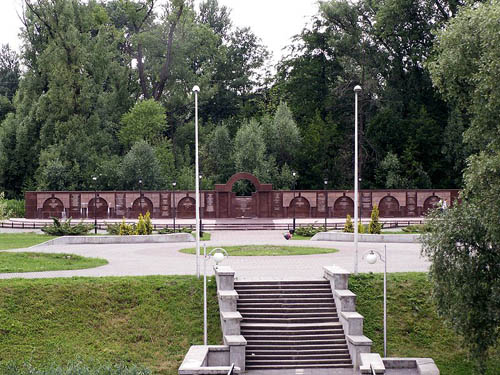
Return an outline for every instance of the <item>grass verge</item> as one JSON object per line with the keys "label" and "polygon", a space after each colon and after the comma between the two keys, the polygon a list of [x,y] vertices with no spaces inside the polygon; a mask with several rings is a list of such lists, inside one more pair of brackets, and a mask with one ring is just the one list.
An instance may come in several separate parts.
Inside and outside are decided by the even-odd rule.
{"label": "grass verge", "polygon": [[57,253],[16,252],[0,252],[0,273],[32,272],[36,272],[60,270],[70,270],[92,268],[104,265],[109,263],[105,259],[95,258],[88,258],[73,254]]}
{"label": "grass verge", "polygon": [[[223,248],[227,251],[230,256],[278,256],[301,255],[306,255],[330,253],[338,252],[338,250],[333,248],[302,247],[296,246],[286,246],[264,245],[248,245],[244,246],[224,246]],[[196,248],[186,248],[178,251],[188,254],[196,254]],[[207,247],[207,253],[213,249],[217,247]]]}
{"label": "grass verge", "polygon": [[[438,317],[431,298],[431,286],[426,273],[394,273],[388,275],[387,288],[387,353],[389,357],[432,357],[443,375],[468,375],[473,374],[473,367],[461,339]],[[364,324],[364,334],[374,341],[371,351],[383,354],[383,274],[360,274],[349,279],[349,287],[356,295],[357,311],[365,317]],[[500,366],[500,345],[491,354],[488,375],[494,375]]]}
{"label": "grass verge", "polygon": [[[150,277],[96,278],[48,279],[26,280],[20,279],[0,281],[0,372],[4,375],[6,366],[13,362],[20,363],[27,361],[38,368],[44,368],[56,365],[67,366],[77,361],[89,362],[138,364],[150,368],[154,374],[174,375],[189,347],[203,342],[203,280],[188,276],[165,277],[155,276]],[[208,287],[208,336],[210,344],[221,344],[221,334],[214,282],[211,278]]]}
{"label": "grass verge", "polygon": [[47,241],[51,239],[57,238],[57,237],[34,233],[0,233],[0,250],[4,250],[20,248],[24,248],[36,245]]}

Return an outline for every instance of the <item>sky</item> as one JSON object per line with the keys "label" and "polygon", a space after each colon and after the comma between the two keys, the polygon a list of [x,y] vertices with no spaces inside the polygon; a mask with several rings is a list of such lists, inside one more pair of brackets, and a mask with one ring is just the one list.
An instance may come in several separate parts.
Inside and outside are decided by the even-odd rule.
{"label": "sky", "polygon": [[[232,9],[231,18],[235,26],[242,27],[248,26],[257,35],[273,54],[273,61],[277,63],[283,54],[282,49],[291,43],[291,38],[295,35],[300,33],[304,27],[317,12],[318,7],[317,0],[219,0],[219,4]],[[18,16],[22,11],[23,0],[0,0],[0,44],[9,44],[12,48],[19,50],[20,42],[17,35],[22,24]],[[197,4],[201,0],[195,0]]]}

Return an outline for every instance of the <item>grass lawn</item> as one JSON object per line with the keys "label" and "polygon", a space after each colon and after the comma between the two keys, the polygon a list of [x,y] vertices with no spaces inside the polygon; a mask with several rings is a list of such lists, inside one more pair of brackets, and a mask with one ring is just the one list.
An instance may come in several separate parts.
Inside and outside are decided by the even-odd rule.
{"label": "grass lawn", "polygon": [[[154,374],[177,374],[177,369],[191,344],[203,344],[203,280],[190,276],[165,277],[153,276],[149,277],[42,279],[32,280],[0,280],[0,330],[2,338],[0,342],[0,373],[5,375],[7,366],[13,361],[19,363],[26,361],[37,367],[47,367],[52,364],[65,365],[76,360],[89,361],[95,360],[110,363],[140,364],[151,368]],[[208,290],[208,336],[210,344],[221,344],[221,336],[214,280],[210,279]]]}
{"label": "grass lawn", "polygon": [[[431,286],[426,273],[394,273],[388,275],[387,288],[387,352],[389,357],[432,357],[443,375],[469,375],[473,373],[472,363],[467,359],[467,353],[459,337],[439,319],[431,299]],[[365,317],[364,326],[364,334],[375,342],[371,351],[383,354],[383,274],[360,274],[349,279],[349,287],[357,296],[357,311]],[[496,349],[492,351],[488,375],[497,374],[500,367],[500,342]]]}
{"label": "grass lawn", "polygon": [[[307,255],[339,252],[337,249],[329,248],[306,247],[292,246],[257,245],[249,245],[245,246],[224,246],[223,248],[227,251],[230,256],[276,256],[299,255]],[[188,254],[196,254],[196,248],[185,248],[178,251]],[[216,247],[207,247],[207,253],[215,248]],[[204,252],[202,248],[200,252]]]}
{"label": "grass lawn", "polygon": [[[154,374],[175,375],[180,364],[190,345],[203,343],[202,280],[189,276],[151,276],[146,277],[50,279],[26,280],[0,280],[0,373],[17,374],[4,371],[9,363],[27,361],[39,369],[52,364],[64,366],[77,360],[135,364],[151,368]],[[472,366],[458,337],[438,318],[430,298],[430,285],[424,273],[389,274],[388,283],[388,356],[433,357],[443,375],[472,375]],[[374,341],[373,351],[382,352],[383,339],[382,326],[382,275],[362,274],[350,279],[350,289],[357,293],[358,311],[365,316],[365,334]],[[212,277],[208,285],[208,344],[221,344],[221,337],[215,285]],[[500,348],[491,352],[489,375],[496,374],[500,364]]]}
{"label": "grass lawn", "polygon": [[47,241],[56,237],[43,234],[31,233],[0,233],[0,250],[14,249],[19,248],[24,248],[36,245]]}
{"label": "grass lawn", "polygon": [[53,253],[19,252],[0,252],[0,273],[29,272],[34,272],[60,270],[69,270],[91,268],[97,267],[108,263],[105,259],[93,258],[87,258],[73,254]]}

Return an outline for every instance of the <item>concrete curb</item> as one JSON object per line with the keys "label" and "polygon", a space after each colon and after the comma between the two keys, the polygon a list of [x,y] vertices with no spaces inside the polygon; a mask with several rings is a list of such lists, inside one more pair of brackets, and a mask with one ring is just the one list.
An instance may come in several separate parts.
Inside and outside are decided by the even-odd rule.
{"label": "concrete curb", "polygon": [[189,242],[194,242],[195,240],[193,236],[189,233],[174,233],[176,234],[152,235],[142,235],[120,236],[65,236],[44,242],[33,247],[56,245],[71,244],[126,244],[149,243],[166,243]]}
{"label": "concrete curb", "polygon": [[[383,243],[420,243],[420,234],[358,234],[358,242]],[[354,233],[320,232],[313,236],[310,240],[317,241],[327,241],[350,242],[354,241]]]}

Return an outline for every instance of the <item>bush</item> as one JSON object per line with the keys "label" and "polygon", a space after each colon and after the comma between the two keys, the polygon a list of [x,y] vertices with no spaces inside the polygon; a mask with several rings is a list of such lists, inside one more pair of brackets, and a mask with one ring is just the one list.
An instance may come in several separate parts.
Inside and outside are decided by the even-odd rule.
{"label": "bush", "polygon": [[145,235],[147,234],[146,225],[144,218],[142,214],[140,214],[138,218],[138,221],[136,229],[136,235]]}
{"label": "bush", "polygon": [[23,200],[18,200],[12,199],[10,200],[6,200],[7,206],[7,210],[10,211],[10,217],[23,218],[25,215],[25,201]]}
{"label": "bush", "polygon": [[127,364],[112,364],[90,363],[89,364],[78,361],[66,365],[65,367],[54,365],[43,366],[45,368],[36,367],[29,363],[18,364],[13,362],[0,365],[0,370],[2,374],[7,375],[150,375],[153,373],[148,369],[140,366]]}
{"label": "bush", "polygon": [[152,221],[150,217],[150,213],[148,210],[145,216],[144,215],[144,220],[146,232],[147,235],[151,235],[153,232],[154,227],[153,226]]}
{"label": "bush", "polygon": [[346,222],[344,226],[344,227],[343,231],[348,233],[352,233],[354,232],[354,228],[352,220],[350,215],[347,215]]}
{"label": "bush", "polygon": [[415,225],[410,225],[406,227],[402,228],[402,232],[403,231],[407,233],[417,232],[418,233],[426,233],[430,231],[430,229],[428,225],[426,224],[413,224]]}
{"label": "bush", "polygon": [[106,230],[108,234],[113,235],[120,235],[120,228],[121,224],[117,223],[113,224],[107,224]]}
{"label": "bush", "polygon": [[53,223],[51,226],[44,226],[41,230],[48,235],[59,236],[84,235],[94,228],[94,224],[86,224],[82,222],[76,225],[71,226],[71,217],[62,223],[58,218],[52,217]]}
{"label": "bush", "polygon": [[119,227],[119,235],[135,235],[136,233],[136,228],[135,224],[129,224],[125,223],[125,219],[123,217],[122,222]]}
{"label": "bush", "polygon": [[358,224],[358,233],[361,234],[365,233],[366,231],[366,226],[361,223],[363,222],[359,221]]}
{"label": "bush", "polygon": [[297,227],[294,234],[301,236],[307,237],[311,237],[320,232],[323,231],[323,227],[315,228],[311,223],[311,225],[303,227]]}
{"label": "bush", "polygon": [[[193,229],[189,227],[176,227],[175,233],[192,233],[193,231]],[[160,234],[170,234],[174,233],[174,232],[173,228],[164,228],[160,230],[157,232]]]}
{"label": "bush", "polygon": [[371,219],[368,228],[368,233],[373,234],[379,234],[381,233],[382,225],[379,221],[379,210],[377,205],[374,205],[371,214]]}
{"label": "bush", "polygon": [[4,192],[0,192],[0,220],[9,218],[10,217],[12,212],[11,211],[8,207],[8,202],[5,198]]}

